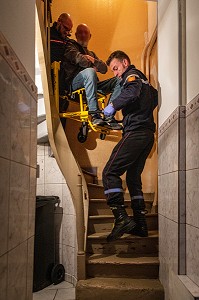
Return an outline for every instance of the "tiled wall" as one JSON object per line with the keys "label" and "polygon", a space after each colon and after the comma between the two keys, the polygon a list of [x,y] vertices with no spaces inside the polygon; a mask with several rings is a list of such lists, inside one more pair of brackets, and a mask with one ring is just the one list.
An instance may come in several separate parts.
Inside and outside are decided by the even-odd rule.
{"label": "tiled wall", "polygon": [[186,226],[187,248],[187,276],[195,283],[199,286],[199,255],[198,257],[199,249],[199,95],[194,99],[187,105],[186,122]]}
{"label": "tiled wall", "polygon": [[199,189],[199,161],[198,157],[199,149],[199,97],[197,97],[187,105],[178,107],[159,129],[159,143],[158,147],[159,165],[158,175],[159,181],[159,235],[160,279],[164,286],[165,290],[165,300],[182,300],[195,299],[193,295],[194,293],[199,295],[199,261],[198,257],[199,243],[199,207],[198,203]]}
{"label": "tiled wall", "polygon": [[36,133],[37,93],[35,85],[9,45],[0,33],[0,170],[1,168],[0,177],[0,299],[5,300],[28,300],[32,299],[33,258],[34,236],[35,204],[36,182]]}
{"label": "tiled wall", "polygon": [[39,178],[37,178],[37,195],[41,195],[50,196],[54,195],[59,197],[61,201],[60,205],[56,209],[55,213],[56,235],[56,252],[57,262],[64,264],[66,275],[65,280],[75,285],[77,280],[77,257],[76,224],[76,217],[74,207],[71,196],[70,192],[63,176],[55,159],[52,155],[50,146],[46,143],[47,144],[41,144],[37,146],[37,163],[39,166]]}

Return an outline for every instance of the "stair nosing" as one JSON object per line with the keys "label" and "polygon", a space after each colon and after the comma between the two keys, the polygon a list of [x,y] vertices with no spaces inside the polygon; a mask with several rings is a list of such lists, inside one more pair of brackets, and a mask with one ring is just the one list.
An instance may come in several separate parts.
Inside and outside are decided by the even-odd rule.
{"label": "stair nosing", "polygon": [[[101,198],[97,199],[99,198],[90,198],[89,201],[92,202],[98,202],[96,203],[101,202],[102,202],[106,203],[106,199],[104,198],[105,199]],[[146,199],[143,201],[153,203],[154,200],[148,199]],[[124,199],[125,202],[131,202],[131,200],[129,199]]]}
{"label": "stair nosing", "polygon": [[[114,218],[114,216],[112,215],[89,215],[88,218],[91,219],[107,219]],[[149,217],[154,217],[158,216],[158,213],[150,213],[146,214],[147,219]]]}
{"label": "stair nosing", "polygon": [[[139,255],[139,259],[143,259],[147,257],[149,260],[147,261],[136,261],[137,258],[138,260],[138,257],[126,257],[127,261],[120,261],[120,259],[118,256],[114,255],[108,255],[110,256],[104,255],[95,254],[91,254],[86,256],[86,263],[90,265],[94,265],[98,264],[103,265],[142,265],[159,265],[159,260],[158,256],[140,256]],[[105,258],[109,258],[107,257],[113,257],[114,259],[114,261],[104,260],[101,259]],[[95,259],[95,256],[99,256],[97,257]],[[151,260],[149,259],[153,260],[154,261],[149,261]]]}
{"label": "stair nosing", "polygon": [[[126,234],[124,235],[116,241],[114,242],[121,241],[125,241],[137,239],[150,239],[150,238],[154,239],[159,238],[158,230],[149,230],[149,236],[147,237],[133,236],[135,235]],[[107,235],[108,237],[109,232],[100,232],[101,235],[97,236],[96,234],[100,234],[98,233],[88,234],[87,239],[92,240],[106,240]]]}

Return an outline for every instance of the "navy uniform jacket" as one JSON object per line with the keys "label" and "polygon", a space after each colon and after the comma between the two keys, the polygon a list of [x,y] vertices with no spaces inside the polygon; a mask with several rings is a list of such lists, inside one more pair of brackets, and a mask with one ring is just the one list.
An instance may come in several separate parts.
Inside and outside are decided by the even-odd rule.
{"label": "navy uniform jacket", "polygon": [[130,131],[138,129],[150,129],[155,133],[155,125],[153,117],[153,109],[157,106],[158,102],[158,94],[157,90],[150,85],[147,79],[143,73],[137,69],[132,65],[130,65],[127,70],[123,73],[121,83],[121,94],[117,98],[113,100],[113,107],[117,110],[122,109],[124,133]]}
{"label": "navy uniform jacket", "polygon": [[56,28],[57,24],[57,22],[54,22],[52,27],[50,29],[50,48],[51,63],[55,61],[63,61],[65,49],[66,44],[70,39],[68,38],[64,39]]}

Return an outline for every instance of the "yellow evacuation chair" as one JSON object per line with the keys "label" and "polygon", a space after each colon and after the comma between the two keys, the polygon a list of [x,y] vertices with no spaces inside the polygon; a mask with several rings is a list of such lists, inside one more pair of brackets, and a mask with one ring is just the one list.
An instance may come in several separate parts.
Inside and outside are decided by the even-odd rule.
{"label": "yellow evacuation chair", "polygon": [[[76,90],[70,94],[66,96],[60,96],[59,93],[59,78],[60,62],[53,62],[51,66],[53,70],[53,80],[54,96],[56,105],[58,112],[59,112],[59,101],[60,97],[67,100],[68,101],[74,101],[74,99],[77,95],[79,101],[80,107],[80,111],[74,112],[67,112],[59,113],[59,116],[62,118],[66,118],[75,120],[79,122],[81,122],[81,126],[77,136],[79,142],[84,143],[87,139],[89,131],[92,130],[100,133],[100,139],[104,140],[106,136],[106,135],[110,134],[110,132],[111,128],[107,125],[101,126],[97,125],[93,125],[90,119],[90,114],[92,113],[88,111],[88,108],[87,103],[85,97],[85,89],[83,88]],[[102,113],[103,110],[105,106],[105,102],[106,96],[100,93],[98,93],[98,100],[101,110],[100,110],[96,112]]]}

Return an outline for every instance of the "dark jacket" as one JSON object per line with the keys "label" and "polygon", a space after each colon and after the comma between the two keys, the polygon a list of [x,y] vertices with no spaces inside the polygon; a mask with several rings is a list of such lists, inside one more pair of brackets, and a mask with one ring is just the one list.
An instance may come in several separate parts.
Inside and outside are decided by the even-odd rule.
{"label": "dark jacket", "polygon": [[[89,50],[85,47],[83,47],[78,43],[74,40],[70,39],[67,43],[65,47],[65,51],[64,56],[63,65],[65,72],[65,78],[68,90],[70,86],[72,82],[72,81],[79,72],[87,68],[92,67],[96,67],[97,71],[103,74],[107,73],[107,66],[103,61],[98,58],[94,52]],[[94,64],[86,59],[83,55],[89,55],[95,58]]]}
{"label": "dark jacket", "polygon": [[137,129],[144,129],[142,128],[150,129],[155,133],[155,125],[153,117],[153,109],[157,106],[158,102],[158,94],[157,90],[150,85],[147,79],[143,73],[137,69],[132,65],[130,65],[127,70],[123,73],[122,77],[121,86],[121,94],[117,98],[113,100],[113,107],[117,110],[122,109],[123,119],[124,133],[130,131]]}
{"label": "dark jacket", "polygon": [[54,22],[52,27],[50,29],[50,49],[51,63],[55,61],[63,61],[64,56],[65,48],[66,43],[71,39],[68,38],[64,39],[56,28],[57,24],[57,22]]}

